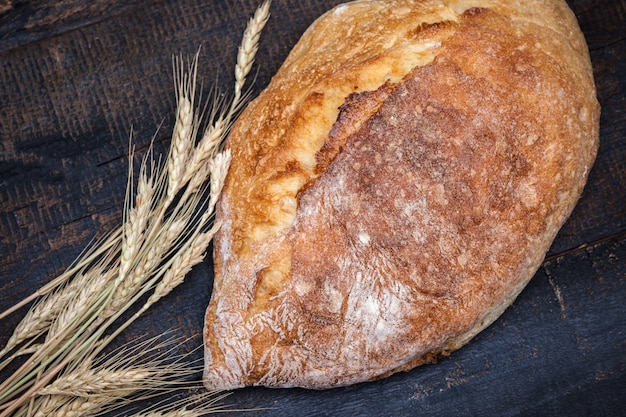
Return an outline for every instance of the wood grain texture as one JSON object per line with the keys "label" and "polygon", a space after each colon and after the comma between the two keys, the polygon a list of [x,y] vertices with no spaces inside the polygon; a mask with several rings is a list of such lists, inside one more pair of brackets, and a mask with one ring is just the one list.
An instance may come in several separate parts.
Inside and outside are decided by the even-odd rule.
{"label": "wood grain texture", "polygon": [[[205,90],[217,80],[227,95],[239,37],[258,2],[247,0],[138,0],[133,2],[72,0],[56,2],[54,7],[37,1],[8,1],[0,3],[0,310],[4,310],[64,269],[93,237],[116,228],[121,219],[130,131],[140,158],[156,131],[157,152],[165,149],[174,120],[174,91],[171,72],[172,54],[193,55],[201,44],[200,74]],[[626,1],[571,0],[571,4],[589,44],[602,112],[599,154],[580,203],[556,239],[544,265],[511,308],[474,341],[445,360],[376,382],[328,391],[245,389],[234,392],[225,402],[240,408],[268,408],[244,415],[358,416],[381,415],[622,415],[626,404],[626,67]],[[208,260],[194,269],[184,284],[122,336],[121,341],[174,328],[177,335],[199,335],[212,281],[212,265]],[[274,0],[271,20],[262,36],[257,79],[252,93],[262,90],[307,26],[339,0]],[[25,309],[0,322],[0,347],[4,343]],[[199,338],[180,346],[181,353],[192,349]]]}

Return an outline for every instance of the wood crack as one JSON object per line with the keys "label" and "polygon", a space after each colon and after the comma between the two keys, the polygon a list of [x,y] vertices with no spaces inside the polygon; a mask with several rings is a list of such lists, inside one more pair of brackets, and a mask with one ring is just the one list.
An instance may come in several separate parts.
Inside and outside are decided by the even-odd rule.
{"label": "wood crack", "polygon": [[617,240],[626,237],[626,230],[616,233],[610,235],[594,241],[588,243],[584,243],[576,247],[568,249],[552,255],[546,257],[541,265],[545,267],[549,262],[550,262],[559,258],[576,253],[613,240]]}

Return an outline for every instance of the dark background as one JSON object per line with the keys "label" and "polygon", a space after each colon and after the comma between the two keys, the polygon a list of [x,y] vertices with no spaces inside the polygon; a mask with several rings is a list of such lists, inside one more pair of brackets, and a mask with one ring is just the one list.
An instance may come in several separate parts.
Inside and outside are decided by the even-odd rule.
{"label": "dark background", "polygon": [[[199,75],[205,89],[217,82],[229,95],[236,50],[246,23],[261,0],[162,0],[98,0],[20,1],[0,0],[0,312],[6,309],[64,270],[92,238],[114,229],[120,224],[126,184],[129,135],[131,130],[139,159],[156,132],[156,152],[165,151],[174,120],[175,100],[172,71],[172,55],[192,56],[201,44]],[[626,1],[573,0],[568,2],[578,18],[589,45],[602,110],[600,151],[582,198],[528,287],[502,317],[465,347],[435,365],[428,365],[375,382],[321,392],[252,388],[235,391],[223,402],[239,408],[269,408],[244,415],[355,416],[446,415],[586,415],[609,416],[626,415],[626,78]],[[193,269],[186,282],[120,337],[120,343],[173,329],[175,334],[186,337],[200,334],[212,279],[212,266],[209,260]],[[299,37],[314,19],[340,1],[322,0],[274,0],[271,18],[262,36],[253,94],[265,87]],[[0,347],[25,312],[24,308],[0,323]],[[199,341],[198,337],[180,346],[181,353],[191,350]]]}

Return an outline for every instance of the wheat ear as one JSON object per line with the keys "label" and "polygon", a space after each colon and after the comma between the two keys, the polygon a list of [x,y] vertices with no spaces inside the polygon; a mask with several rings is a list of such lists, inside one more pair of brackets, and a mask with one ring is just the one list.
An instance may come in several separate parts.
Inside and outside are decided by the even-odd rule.
{"label": "wheat ear", "polygon": [[62,395],[78,397],[109,396],[113,394],[122,396],[137,389],[138,381],[146,380],[158,387],[158,381],[151,370],[139,367],[116,370],[112,369],[88,370],[84,372],[78,372],[58,378],[53,382],[39,391],[37,395]]}
{"label": "wheat ear", "polygon": [[[207,127],[198,145],[191,156],[189,173],[185,176],[184,181],[190,181],[192,173],[204,166],[208,160],[214,156],[224,142],[223,138],[227,133],[238,110],[244,101],[243,90],[246,79],[252,68],[258,48],[261,33],[269,18],[271,1],[267,0],[255,11],[254,15],[248,22],[238,52],[235,68],[234,96],[230,108],[226,111],[220,112],[215,121]],[[195,189],[197,185],[193,184],[190,188]]]}
{"label": "wheat ear", "polygon": [[[73,291],[67,293],[75,295],[68,299],[64,307],[50,326],[46,337],[46,341],[51,341],[59,334],[71,326],[78,327],[86,316],[85,314],[94,303],[101,296],[107,285],[114,280],[115,275],[113,270],[107,265],[100,265],[87,271],[86,275],[82,275],[72,282]],[[64,339],[60,339],[55,342],[60,346]]]}
{"label": "wheat ear", "polygon": [[[182,200],[186,200],[191,192],[196,192],[205,178],[210,177],[210,199],[207,213],[211,213],[223,186],[230,163],[230,151],[216,153],[226,134],[235,110],[240,105],[242,88],[249,73],[257,51],[260,34],[268,19],[270,2],[266,1],[249,21],[239,50],[235,72],[235,95],[229,113],[221,113],[217,119],[206,131],[198,145],[193,149],[188,148],[188,133],[197,131],[198,120],[189,106],[192,102],[188,95],[195,93],[195,79],[198,54],[194,59],[190,73],[194,75],[190,77],[183,75],[178,76],[179,104],[177,121],[174,130],[170,155],[168,159],[168,192],[165,206],[173,198],[172,194],[178,192],[181,187],[189,183]],[[162,249],[170,247],[172,242],[167,236],[178,236],[182,231],[178,223],[170,225],[171,230],[165,232],[164,246],[154,245],[147,256],[148,261],[137,267],[141,272],[145,271],[150,272],[156,265],[155,261],[162,258]],[[188,266],[179,261],[164,277],[166,282],[159,285],[159,290],[170,288],[168,292],[183,281],[179,278],[174,278],[181,273],[173,272],[178,268],[185,271]],[[184,259],[193,260],[194,265],[202,261],[204,254],[196,251],[193,256],[184,251],[180,252]],[[156,291],[140,312],[163,296]],[[203,239],[207,244],[215,233],[213,230],[209,235],[203,234]],[[121,303],[129,298],[124,293],[122,296],[113,298]],[[182,66],[179,59],[175,64],[175,72],[180,70]],[[198,175],[202,170],[203,166],[207,167],[207,175]],[[131,285],[134,289],[139,286],[136,283]],[[186,161],[191,161],[188,167]],[[207,219],[202,220],[205,224]]]}
{"label": "wheat ear", "polygon": [[61,309],[60,305],[65,305],[70,295],[66,294],[64,298],[56,299],[49,297],[41,300],[32,308],[29,311],[21,322],[17,326],[5,346],[0,352],[0,357],[4,356],[18,345],[27,340],[35,338],[48,328],[56,315]]}
{"label": "wheat ear", "polygon": [[[0,417],[17,414],[30,416],[35,411],[50,415],[75,415],[98,412],[103,406],[103,397],[118,403],[126,401],[119,397],[120,389],[110,396],[85,395],[76,397],[61,394],[78,394],[67,386],[51,388],[54,379],[69,382],[73,373],[82,370],[84,376],[96,377],[82,368],[80,364],[94,362],[103,350],[136,316],[114,329],[111,334],[104,336],[120,316],[152,289],[149,305],[162,298],[183,281],[185,273],[204,258],[208,243],[220,224],[210,227],[214,207],[224,182],[230,159],[229,151],[222,151],[225,138],[235,116],[243,106],[242,89],[258,48],[259,35],[269,15],[269,1],[266,1],[249,22],[238,53],[235,71],[235,94],[228,110],[215,111],[211,116],[217,116],[196,147],[191,139],[197,136],[200,119],[193,110],[197,70],[197,54],[187,72],[178,79],[176,120],[170,151],[163,166],[147,175],[144,159],[134,202],[131,208],[132,182],[132,163],[125,207],[125,220],[123,226],[106,240],[102,247],[87,252],[86,258],[35,294],[48,294],[41,306],[53,304],[54,312],[29,327],[25,325],[21,330],[22,337],[15,338],[3,355],[19,345],[28,343],[20,352],[28,352],[38,340],[33,339],[48,332],[46,339],[18,369],[0,384]],[[104,378],[100,378],[100,385],[93,383],[91,388],[103,391]],[[149,383],[142,382],[144,387],[154,392]],[[107,368],[108,371],[122,371],[121,368]]]}
{"label": "wheat ear", "polygon": [[80,398],[75,398],[64,396],[49,396],[38,407],[35,412],[34,417],[80,417],[90,415],[101,410],[102,406],[105,401],[101,398],[94,399]]}
{"label": "wheat ear", "polygon": [[[143,240],[149,217],[150,211],[153,205],[153,198],[155,194],[155,184],[152,175],[148,176],[147,169],[147,162],[145,158],[141,166],[134,206],[130,209],[126,209],[124,213],[128,213],[123,228],[121,258],[118,274],[118,279],[122,281],[133,265],[135,258]],[[132,190],[132,182],[130,182],[128,189]],[[128,178],[132,178],[131,174]]]}
{"label": "wheat ear", "polygon": [[197,132],[198,120],[194,114],[193,110],[194,106],[195,90],[197,75],[198,51],[190,65],[188,72],[183,71],[181,60],[175,61],[174,69],[178,74],[176,83],[178,92],[177,97],[178,103],[177,116],[167,164],[168,172],[168,179],[167,200],[165,205],[169,205],[178,191],[184,186],[184,180],[186,165],[189,160],[189,155],[193,145],[193,139]]}
{"label": "wheat ear", "polygon": [[83,363],[67,372],[37,392],[34,407],[38,415],[73,415],[78,412],[93,414],[113,410],[139,398],[147,398],[158,394],[169,393],[179,389],[182,382],[199,371],[199,367],[192,361],[187,361],[187,355],[176,357],[177,346],[185,341],[179,337],[162,341],[157,337],[125,345],[101,359],[94,365],[89,361]]}
{"label": "wheat ear", "polygon": [[235,68],[235,97],[233,104],[239,101],[246,78],[251,70],[258,47],[260,35],[268,20],[270,15],[269,11],[271,2],[267,0],[256,10],[254,15],[249,21],[246,29],[244,33],[242,43],[238,50],[237,61]]}

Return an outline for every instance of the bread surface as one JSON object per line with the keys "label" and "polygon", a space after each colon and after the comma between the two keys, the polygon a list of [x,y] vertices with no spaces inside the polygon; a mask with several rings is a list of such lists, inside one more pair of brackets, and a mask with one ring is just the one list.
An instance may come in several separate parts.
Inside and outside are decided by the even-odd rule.
{"label": "bread surface", "polygon": [[372,380],[431,361],[462,346],[503,312],[535,273],[556,234],[578,200],[597,150],[599,110],[586,43],[565,1],[448,1],[370,0],[342,4],[323,15],[305,32],[267,88],[248,106],[234,126],[227,142],[234,158],[216,214],[223,225],[214,242],[215,282],[205,321],[205,385],[214,390],[255,385],[322,389]]}

